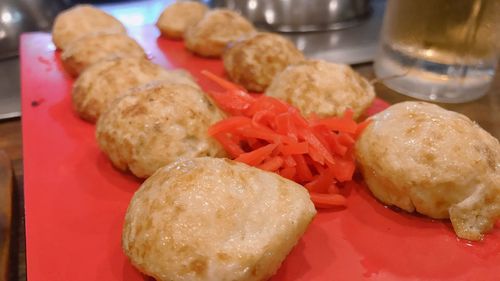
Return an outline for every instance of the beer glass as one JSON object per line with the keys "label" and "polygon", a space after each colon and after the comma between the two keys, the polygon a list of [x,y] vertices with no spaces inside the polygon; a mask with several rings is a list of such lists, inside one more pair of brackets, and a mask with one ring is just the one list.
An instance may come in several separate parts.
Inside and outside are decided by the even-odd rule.
{"label": "beer glass", "polygon": [[376,75],[387,86],[401,93],[415,98],[440,102],[457,103],[474,100],[484,95],[489,89],[495,72],[498,59],[500,18],[500,0],[388,0],[385,13],[379,49],[374,65]]}

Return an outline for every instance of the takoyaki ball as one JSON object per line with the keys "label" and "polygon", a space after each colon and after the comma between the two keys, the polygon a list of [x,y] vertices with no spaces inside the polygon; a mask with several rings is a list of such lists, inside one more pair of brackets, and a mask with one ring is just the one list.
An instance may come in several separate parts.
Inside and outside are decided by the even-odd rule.
{"label": "takoyaki ball", "polygon": [[226,9],[215,9],[206,13],[200,21],[192,27],[188,28],[184,36],[186,48],[198,55],[206,57],[221,57],[228,43],[234,41],[243,36],[247,36],[255,31],[253,25],[246,19],[236,12]]}
{"label": "takoyaki ball", "polygon": [[220,145],[208,135],[207,130],[214,123],[222,119],[223,115],[220,111],[205,95],[199,88],[183,83],[174,83],[169,80],[147,84],[134,89],[129,93],[115,100],[108,110],[104,112],[98,120],[96,131],[98,143],[102,151],[108,156],[116,168],[123,170],[129,170],[139,178],[147,178],[159,168],[168,164],[180,157],[188,158],[206,156],[225,156],[224,151]]}
{"label": "takoyaki ball", "polygon": [[193,26],[201,19],[208,9],[207,6],[202,3],[194,1],[186,1],[182,2],[176,2],[166,8],[161,14],[156,23],[156,25],[159,29],[162,35],[168,38],[175,39],[182,39],[187,28]]}
{"label": "takoyaki ball", "polygon": [[266,90],[266,94],[283,100],[299,108],[304,115],[316,114],[321,117],[336,116],[340,116],[348,109],[354,110],[354,117],[357,118],[371,105],[375,97],[375,92],[373,86],[364,78],[357,73],[348,65],[332,63],[318,60],[308,60],[289,66],[282,72],[275,76],[271,84]]}
{"label": "takoyaki ball", "polygon": [[133,57],[129,58],[117,58],[101,61],[90,66],[78,77],[73,85],[72,94],[74,108],[81,118],[91,122],[96,122],[99,117],[112,103],[118,97],[126,93],[130,89],[151,82],[158,80],[170,80],[174,82],[183,82],[197,87],[197,85],[189,74],[179,71],[168,71],[157,65],[142,57]]}
{"label": "takoyaki ball", "polygon": [[90,5],[77,5],[58,14],[54,22],[52,30],[52,39],[56,47],[63,50],[72,42],[88,34],[97,32],[114,33],[120,33],[125,34],[126,30],[122,23],[112,16]]}
{"label": "takoyaki ball", "polygon": [[61,55],[61,60],[66,71],[73,76],[77,76],[87,67],[102,60],[118,57],[129,57],[146,58],[146,54],[140,45],[133,39],[124,34],[114,33],[97,33],[88,35],[77,40],[68,45]]}
{"label": "takoyaki ball", "polygon": [[365,129],[356,145],[356,157],[367,185],[377,199],[386,204],[396,206],[409,212],[415,211],[436,219],[450,218],[456,233],[459,237],[472,240],[480,240],[483,234],[492,228],[495,222],[500,216],[500,144],[497,140],[465,116],[442,108],[436,105],[422,102],[404,102],[392,106],[372,118],[372,123]]}
{"label": "takoyaki ball", "polygon": [[307,191],[300,185],[274,174],[230,160],[205,157],[178,161],[160,169],[146,181],[134,195],[127,210],[122,236],[123,250],[137,269],[159,281],[183,280],[200,281],[216,280],[221,281],[255,281],[266,280],[276,272],[282,262],[304,232],[316,213]]}
{"label": "takoyaki ball", "polygon": [[289,65],[297,63],[304,60],[304,56],[294,45],[294,44],[282,36],[271,33],[256,33],[248,37],[230,44],[223,56],[225,70],[231,80],[251,91],[260,92],[264,91],[269,85],[274,77]]}

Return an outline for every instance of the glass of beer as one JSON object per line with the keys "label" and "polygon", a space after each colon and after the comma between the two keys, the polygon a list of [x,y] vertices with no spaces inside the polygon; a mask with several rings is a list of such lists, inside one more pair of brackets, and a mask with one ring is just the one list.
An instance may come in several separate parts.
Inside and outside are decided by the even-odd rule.
{"label": "glass of beer", "polygon": [[388,0],[383,24],[381,41],[379,49],[374,65],[376,75],[388,87],[401,93],[415,98],[439,102],[458,103],[474,100],[484,95],[489,89],[496,69],[500,44],[500,0]]}

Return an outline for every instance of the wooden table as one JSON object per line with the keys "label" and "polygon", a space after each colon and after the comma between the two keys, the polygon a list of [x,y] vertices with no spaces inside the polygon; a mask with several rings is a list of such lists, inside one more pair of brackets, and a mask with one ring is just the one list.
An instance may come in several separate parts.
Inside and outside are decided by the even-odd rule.
{"label": "wooden table", "polygon": [[[13,205],[14,209],[13,214],[14,219],[11,260],[11,270],[9,280],[26,280],[24,221],[23,186],[23,163],[21,129],[21,119],[15,119],[0,121],[0,148],[6,151],[12,162],[15,176],[15,182],[13,194],[14,198]],[[498,139],[500,139],[500,75],[497,75],[491,88],[487,95],[476,101],[462,104],[440,104],[445,108],[459,112],[464,114],[476,122]],[[377,95],[381,98],[391,103],[395,103],[414,99],[399,94],[389,89],[380,83],[376,83],[376,89]],[[371,64],[364,64],[358,65],[354,68],[370,80],[375,78]]]}
{"label": "wooden table", "polygon": [[[8,280],[26,280],[25,245],[24,218],[23,174],[23,164],[21,128],[21,120],[18,118],[8,120],[0,121],[0,150],[4,150],[10,159],[15,176],[14,181],[12,209],[13,223],[11,227],[11,238],[10,268]],[[2,235],[10,235],[6,233]]]}

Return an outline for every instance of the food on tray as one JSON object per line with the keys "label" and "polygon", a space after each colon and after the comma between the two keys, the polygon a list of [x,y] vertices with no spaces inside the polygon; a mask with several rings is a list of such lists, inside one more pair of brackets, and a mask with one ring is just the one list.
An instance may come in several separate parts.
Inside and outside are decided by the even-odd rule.
{"label": "food on tray", "polygon": [[72,42],[88,34],[97,32],[116,33],[126,34],[126,29],[117,19],[101,10],[89,5],[77,5],[60,13],[55,19],[52,31],[52,38],[56,48],[64,50]]}
{"label": "food on tray", "polygon": [[136,88],[132,92],[117,99],[109,110],[103,113],[97,123],[96,133],[98,141],[100,147],[116,167],[122,170],[129,170],[138,177],[143,178],[148,177],[161,167],[181,157],[220,156],[225,156],[223,149],[215,140],[208,136],[207,131],[210,125],[222,119],[223,115],[220,111],[205,95],[199,88],[188,84],[176,83],[168,81],[155,82]]}
{"label": "food on tray", "polygon": [[315,210],[305,189],[299,185],[274,174],[226,159],[206,158],[197,158],[178,161],[160,169],[143,184],[133,197],[127,211],[122,236],[122,244],[125,253],[139,270],[159,281],[182,280],[266,280],[275,273],[286,256],[297,242],[315,215]]}
{"label": "food on tray", "polygon": [[297,63],[305,59],[303,54],[287,39],[277,34],[267,33],[257,33],[228,46],[229,47],[223,56],[225,70],[231,80],[241,85],[248,90],[257,92],[261,92],[265,90],[271,82],[275,75],[284,70],[288,65]]}
{"label": "food on tray", "polygon": [[375,92],[371,84],[347,65],[331,63],[317,60],[308,60],[297,64],[288,66],[284,71],[275,76],[271,84],[266,91],[266,95],[272,96],[283,100],[299,108],[304,115],[315,114],[319,116],[340,116],[349,108],[354,111],[354,117],[357,118],[362,114],[364,110],[370,106],[375,97]]}
{"label": "food on tray", "polygon": [[263,95],[256,97],[252,97],[236,86],[208,72],[202,72],[208,77],[227,90],[223,92],[208,92],[219,106],[227,112],[233,115],[211,126],[208,133],[220,142],[233,159],[275,173],[304,185],[310,193],[312,200],[317,207],[331,207],[345,205],[346,201],[339,188],[353,183],[352,179],[355,168],[354,149],[355,140],[368,123],[357,124],[353,119],[353,111],[348,111],[341,117],[333,117],[321,119],[317,118],[306,120],[297,109],[277,99]]}
{"label": "food on tray", "polygon": [[500,218],[500,142],[463,115],[423,102],[405,102],[394,105],[373,117],[372,122],[364,131],[356,145],[356,156],[365,180],[373,194],[384,203],[396,206],[409,212],[416,211],[433,218],[450,218],[456,233],[459,237],[472,240],[480,240],[485,232],[492,228],[496,220]]}
{"label": "food on tray", "polygon": [[159,29],[162,35],[168,38],[177,39],[182,39],[187,28],[193,26],[201,19],[208,9],[207,6],[202,3],[194,1],[186,1],[184,2],[177,2],[169,6],[165,9],[157,20],[156,25]]}
{"label": "food on tray", "polygon": [[67,72],[73,76],[77,76],[87,67],[101,60],[119,57],[131,57],[146,58],[146,54],[140,45],[133,39],[124,34],[116,33],[95,33],[83,37],[73,42],[67,46],[62,53],[61,58],[64,67]]}
{"label": "food on tray", "polygon": [[142,57],[133,57],[129,58],[117,58],[101,61],[90,66],[78,77],[73,85],[72,95],[73,101],[73,106],[80,117],[91,122],[95,122],[103,112],[107,109],[114,99],[125,93],[131,88],[135,87],[158,80],[169,80],[173,82],[180,82],[198,87],[191,76],[186,71],[168,71],[157,65]]}
{"label": "food on tray", "polygon": [[234,41],[241,37],[255,32],[253,25],[246,19],[237,13],[227,9],[215,9],[206,13],[202,19],[195,25],[187,29],[184,37],[186,48],[199,55],[207,57],[218,57],[222,56],[227,44],[232,41]]}

